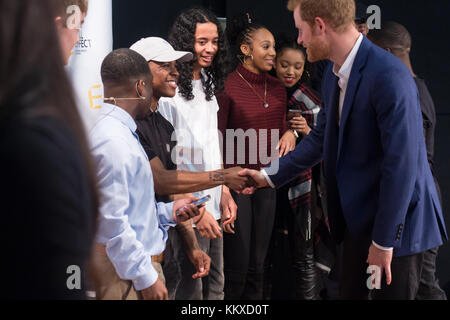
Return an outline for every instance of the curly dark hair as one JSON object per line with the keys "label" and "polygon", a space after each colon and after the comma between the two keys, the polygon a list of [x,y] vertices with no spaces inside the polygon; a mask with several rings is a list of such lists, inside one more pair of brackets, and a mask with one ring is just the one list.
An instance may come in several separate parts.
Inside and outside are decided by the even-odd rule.
{"label": "curly dark hair", "polygon": [[229,60],[228,51],[228,44],[217,18],[210,10],[196,7],[182,12],[176,19],[169,34],[168,40],[175,50],[188,51],[194,53],[194,59],[186,63],[177,63],[177,68],[180,74],[178,82],[179,90],[180,95],[188,100],[194,99],[192,82],[194,69],[194,65],[197,60],[194,48],[196,28],[198,23],[213,23],[217,26],[219,36],[218,51],[211,66],[204,69],[204,76],[202,76],[202,84],[208,101],[211,101],[215,95],[223,90],[226,77],[228,73]]}

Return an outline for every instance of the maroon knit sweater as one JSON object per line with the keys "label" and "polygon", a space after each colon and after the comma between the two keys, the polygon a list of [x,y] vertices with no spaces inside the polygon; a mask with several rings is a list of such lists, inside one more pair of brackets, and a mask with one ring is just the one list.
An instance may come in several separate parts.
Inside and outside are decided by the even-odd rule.
{"label": "maroon knit sweater", "polygon": [[[266,73],[258,75],[253,73],[239,65],[237,70],[253,87],[260,96],[259,98],[250,87],[239,75],[236,70],[229,75],[226,81],[224,92],[217,96],[220,109],[218,114],[219,128],[223,135],[223,159],[225,168],[237,166],[258,170],[267,165],[271,156],[272,161],[278,157],[278,153],[275,149],[279,140],[286,131],[286,110],[287,100],[285,87],[279,80]],[[249,133],[245,139],[245,148],[233,134],[226,134],[227,129],[241,129],[245,132]],[[264,98],[265,81],[267,78],[267,100],[269,107],[265,108],[261,98]],[[271,144],[272,133],[279,133],[275,144]],[[249,139],[250,133],[249,129],[253,129],[253,137]],[[259,130],[266,129],[266,135]]]}

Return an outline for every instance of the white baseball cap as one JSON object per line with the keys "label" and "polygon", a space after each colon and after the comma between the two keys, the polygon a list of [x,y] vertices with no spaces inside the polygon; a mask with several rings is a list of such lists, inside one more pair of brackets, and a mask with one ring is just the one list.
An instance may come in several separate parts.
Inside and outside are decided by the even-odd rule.
{"label": "white baseball cap", "polygon": [[147,37],[149,38],[144,38],[138,41],[131,46],[130,49],[135,51],[144,57],[147,61],[166,62],[170,62],[175,61],[184,62],[189,61],[193,59],[193,54],[190,52],[179,51],[175,51],[173,47],[165,40],[161,38],[157,37]]}

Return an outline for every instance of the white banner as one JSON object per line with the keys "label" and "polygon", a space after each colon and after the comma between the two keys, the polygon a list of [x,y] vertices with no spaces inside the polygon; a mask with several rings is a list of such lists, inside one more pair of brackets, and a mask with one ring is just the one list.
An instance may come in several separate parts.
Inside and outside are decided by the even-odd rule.
{"label": "white banner", "polygon": [[97,112],[94,111],[101,109],[103,101],[103,87],[100,72],[102,62],[106,55],[112,51],[113,45],[112,14],[112,0],[90,0],[89,7],[87,16],[80,32],[80,40],[73,50],[72,56],[69,61],[68,70],[74,89],[80,113],[87,129],[89,129],[95,119]]}

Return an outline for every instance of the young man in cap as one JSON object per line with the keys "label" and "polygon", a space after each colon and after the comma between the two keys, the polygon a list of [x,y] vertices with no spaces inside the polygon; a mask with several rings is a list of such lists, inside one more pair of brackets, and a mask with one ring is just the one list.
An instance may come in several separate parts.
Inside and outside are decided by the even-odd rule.
{"label": "young man in cap", "polygon": [[[177,62],[182,63],[192,60],[193,54],[189,52],[177,51],[164,39],[156,37],[150,37],[141,40],[132,45],[131,49],[142,55],[148,63],[153,76],[153,94],[151,106],[144,119],[137,121],[140,140],[149,158],[154,173],[155,187],[158,201],[166,202],[173,198],[185,198],[179,193],[188,193],[213,188],[224,184],[233,189],[241,190],[245,185],[247,181],[238,175],[240,168],[225,170],[218,170],[210,172],[196,172],[176,171],[177,167],[173,160],[173,155],[177,144],[175,131],[171,123],[164,118],[158,111],[158,104],[161,98],[171,98],[175,96],[179,74],[176,67]],[[187,256],[195,268],[191,270],[192,273],[197,272],[191,277],[195,279],[206,276],[209,272],[210,262],[209,256],[200,248],[191,221],[170,229],[168,245],[165,251],[163,264],[170,298],[174,300],[180,279],[179,264],[175,257],[180,255]],[[199,216],[192,221],[196,225],[203,217],[204,212]],[[224,222],[229,224],[234,213],[229,212],[229,220]],[[167,196],[171,194],[179,194],[174,196]],[[186,249],[184,254],[183,250],[183,245]]]}

